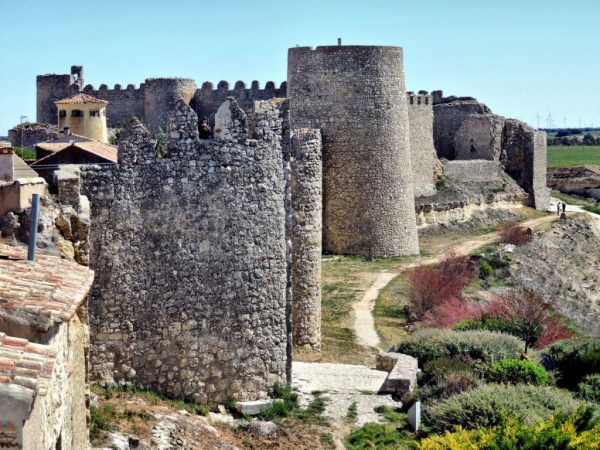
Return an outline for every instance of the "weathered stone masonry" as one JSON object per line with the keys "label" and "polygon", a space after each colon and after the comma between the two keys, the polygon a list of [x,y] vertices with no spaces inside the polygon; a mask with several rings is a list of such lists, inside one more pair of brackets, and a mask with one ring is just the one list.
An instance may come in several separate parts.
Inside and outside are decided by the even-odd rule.
{"label": "weathered stone masonry", "polygon": [[321,260],[322,188],[321,136],[319,130],[307,129],[295,129],[292,135],[292,175],[291,179],[292,205],[292,313],[293,339],[295,344],[320,349],[321,333]]}
{"label": "weathered stone masonry", "polygon": [[[82,168],[83,189],[92,199],[94,219],[91,234],[93,248],[91,264],[99,274],[89,299],[92,334],[92,367],[95,374],[114,381],[135,380],[139,386],[173,396],[211,403],[232,399],[255,399],[264,397],[275,382],[286,380],[286,278],[284,184],[281,142],[282,131],[276,102],[270,107],[271,117],[267,121],[264,104],[260,114],[245,115],[233,100],[230,104],[231,120],[227,141],[198,141],[197,116],[182,100],[169,118],[169,155],[157,160],[154,140],[137,120],[129,126],[119,151],[120,164],[111,171],[104,169]],[[256,139],[246,131],[254,130]]]}
{"label": "weathered stone masonry", "polygon": [[409,142],[408,108],[404,82],[402,48],[396,47],[347,46],[333,46],[314,49],[306,47],[290,48],[288,55],[288,96],[290,100],[290,120],[292,128],[317,128],[321,130],[323,142],[323,245],[326,252],[374,257],[419,253],[418,247]]}
{"label": "weathered stone masonry", "polygon": [[410,149],[414,188],[414,196],[430,195],[435,192],[434,176],[433,171],[436,154],[433,139],[433,100],[431,95],[421,91],[416,95],[412,93],[407,93],[410,134]]}

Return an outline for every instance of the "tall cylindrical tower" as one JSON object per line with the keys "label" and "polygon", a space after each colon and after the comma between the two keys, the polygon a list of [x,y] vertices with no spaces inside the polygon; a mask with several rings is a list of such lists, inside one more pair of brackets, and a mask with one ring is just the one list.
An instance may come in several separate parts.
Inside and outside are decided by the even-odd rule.
{"label": "tall cylindrical tower", "polygon": [[188,105],[196,92],[196,84],[194,80],[183,78],[152,78],[145,80],[144,87],[144,120],[149,130],[153,132],[158,131],[159,127],[164,131],[166,130],[168,113],[174,108],[176,100],[182,98]]}
{"label": "tall cylindrical tower", "polygon": [[403,50],[398,47],[364,46],[327,46],[314,49],[306,47],[290,48],[288,54],[288,89],[291,128],[321,128],[323,144],[323,242],[325,251],[340,254],[353,254],[369,257],[415,254],[419,252],[414,203],[410,150],[408,112],[403,71]]}

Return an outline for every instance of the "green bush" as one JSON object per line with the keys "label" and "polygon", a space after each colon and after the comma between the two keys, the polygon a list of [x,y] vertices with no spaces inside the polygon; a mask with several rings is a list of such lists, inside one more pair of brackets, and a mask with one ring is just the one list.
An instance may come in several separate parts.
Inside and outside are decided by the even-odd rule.
{"label": "green bush", "polygon": [[477,331],[456,331],[445,329],[424,329],[416,332],[401,342],[397,348],[398,352],[410,355],[418,359],[421,364],[442,357],[465,357],[475,360],[480,360],[490,364],[508,358],[517,358],[521,353],[524,343],[516,337],[500,333],[485,330]]}
{"label": "green bush", "polygon": [[426,428],[433,432],[443,432],[447,430],[452,430],[457,426],[470,429],[481,427],[489,428],[501,425],[511,418],[515,418],[527,425],[544,420],[557,413],[572,414],[581,403],[576,401],[567,393],[555,388],[529,385],[510,385],[488,384],[459,394],[429,407],[425,418]]}
{"label": "green bush", "polygon": [[493,269],[491,265],[486,260],[482,260],[480,263],[479,270],[479,277],[483,279],[487,278],[493,274]]}
{"label": "green bush", "polygon": [[474,319],[464,320],[454,325],[452,329],[456,331],[483,330],[495,331],[513,335],[516,332],[513,325],[509,321],[496,317],[487,317],[485,316],[480,319]]}
{"label": "green bush", "polygon": [[585,449],[590,450],[600,448],[600,424],[592,422],[590,411],[584,408],[580,408],[570,415],[557,415],[534,425],[525,425],[521,421],[513,419],[501,424],[496,428],[480,428],[473,430],[467,430],[460,427],[452,433],[448,431],[442,435],[434,435],[421,440],[416,447],[421,450],[485,449],[504,450],[515,450],[519,449],[534,450]]}
{"label": "green bush", "polygon": [[549,377],[545,370],[540,366],[530,361],[515,359],[505,359],[491,366],[488,375],[488,379],[493,382],[515,384],[523,383],[537,385],[547,385]]}
{"label": "green bush", "polygon": [[587,204],[582,207],[582,208],[587,211],[596,214],[600,214],[600,205]]}
{"label": "green bush", "polygon": [[600,403],[600,373],[595,373],[597,374],[588,375],[583,378],[582,382],[578,384],[578,389],[577,396],[585,400],[593,402]]}
{"label": "green bush", "polygon": [[543,351],[543,355],[546,362],[555,372],[557,383],[560,386],[575,390],[584,377],[588,375],[600,372],[600,341],[596,340],[578,344],[570,341],[560,341],[555,343]]}

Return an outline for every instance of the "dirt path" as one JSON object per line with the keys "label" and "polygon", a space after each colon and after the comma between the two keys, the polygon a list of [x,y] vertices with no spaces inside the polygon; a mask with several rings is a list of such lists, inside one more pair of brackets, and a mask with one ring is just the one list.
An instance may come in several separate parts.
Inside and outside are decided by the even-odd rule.
{"label": "dirt path", "polygon": [[[374,281],[364,294],[360,301],[353,305],[355,315],[354,326],[354,330],[359,344],[365,347],[374,347],[379,349],[379,336],[375,328],[375,323],[373,315],[373,311],[379,292],[387,286],[399,273],[420,266],[438,263],[444,255],[440,254],[435,256],[420,259],[401,268],[400,270],[392,272],[382,272],[378,273]],[[468,255],[478,248],[491,243],[497,240],[499,236],[499,232],[492,232],[462,243],[454,247],[448,248],[446,252],[452,251],[460,255]],[[540,218],[530,220],[522,223],[522,226],[533,228],[557,220],[557,216],[545,216]],[[567,211],[571,210],[567,207]]]}

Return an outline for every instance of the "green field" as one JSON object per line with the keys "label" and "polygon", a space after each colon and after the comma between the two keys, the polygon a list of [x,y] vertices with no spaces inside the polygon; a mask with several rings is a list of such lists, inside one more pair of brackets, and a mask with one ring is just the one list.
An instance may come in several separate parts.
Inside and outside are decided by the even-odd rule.
{"label": "green field", "polygon": [[548,146],[548,156],[547,161],[548,167],[554,167],[558,168],[563,167],[573,167],[587,165],[600,165],[600,146]]}

